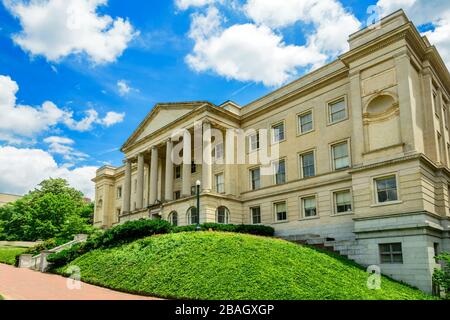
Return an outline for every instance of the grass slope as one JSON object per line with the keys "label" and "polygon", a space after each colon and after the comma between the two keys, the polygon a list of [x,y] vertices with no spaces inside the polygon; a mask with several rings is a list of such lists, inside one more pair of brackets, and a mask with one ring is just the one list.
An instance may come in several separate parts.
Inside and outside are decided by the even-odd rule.
{"label": "grass slope", "polygon": [[16,255],[23,253],[26,249],[27,248],[11,247],[0,247],[0,263],[8,264],[10,265],[14,265],[15,263],[15,259]]}
{"label": "grass slope", "polygon": [[[169,298],[212,299],[226,300],[257,299],[275,300],[280,299],[341,299],[427,299],[432,298],[419,291],[386,278],[382,279],[382,290],[369,290],[366,285],[367,281],[367,273],[352,262],[334,257],[311,248],[300,246],[281,240],[232,233],[199,232],[191,233],[170,234],[151,237],[112,249],[96,250],[81,256],[70,264],[81,268],[82,279],[87,282],[123,291]],[[64,275],[68,266],[55,270]]]}

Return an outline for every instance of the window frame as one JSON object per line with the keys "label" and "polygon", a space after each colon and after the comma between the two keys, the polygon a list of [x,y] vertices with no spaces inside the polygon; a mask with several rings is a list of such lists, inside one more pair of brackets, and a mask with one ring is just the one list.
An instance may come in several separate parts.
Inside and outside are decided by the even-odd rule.
{"label": "window frame", "polygon": [[[372,178],[372,186],[373,190],[374,204],[378,206],[386,205],[397,204],[401,202],[400,198],[400,194],[399,181],[398,173],[392,173],[390,174],[386,174],[378,176]],[[377,181],[379,180],[391,178],[391,177],[395,177],[396,186],[397,200],[388,201],[384,202],[380,202],[378,196],[378,190]]]}
{"label": "window frame", "polygon": [[181,195],[181,191],[177,190],[178,191],[174,191],[174,200],[180,200],[182,198]]}
{"label": "window frame", "polygon": [[[220,194],[224,194],[226,193],[225,186],[225,176],[224,172],[219,172],[214,175],[215,188],[216,192]],[[223,191],[219,191],[218,177],[221,176],[223,177],[223,183],[221,184],[223,187]]]}
{"label": "window frame", "polygon": [[[332,199],[333,211],[333,215],[336,216],[349,215],[354,213],[354,203],[352,189],[350,188],[345,188],[341,189],[332,191]],[[345,193],[343,192],[348,192],[350,196],[350,199],[351,211],[342,212],[338,212],[337,207],[337,194],[341,193]]]}
{"label": "window frame", "polygon": [[[311,133],[315,131],[315,123],[314,108],[310,108],[310,109],[303,111],[297,114],[297,136],[300,136],[305,135]],[[300,120],[300,118],[310,113],[311,115],[312,120],[311,118],[312,129],[308,131],[302,132],[302,128]]]}
{"label": "window frame", "polygon": [[[317,168],[316,153],[316,149],[308,149],[310,150],[303,151],[299,153],[298,154],[299,175],[300,179],[308,179],[313,178],[317,176]],[[314,175],[312,176],[305,177],[304,173],[303,158],[306,155],[313,153],[314,167]]]}
{"label": "window frame", "polygon": [[[300,201],[300,206],[301,210],[300,211],[301,215],[301,219],[304,220],[317,219],[319,218],[318,199],[317,194],[308,194],[310,195],[306,195],[299,197]],[[313,216],[306,216],[305,205],[305,200],[309,200],[307,199],[314,199],[315,203],[315,210],[316,214]]]}
{"label": "window frame", "polygon": [[[284,223],[289,221],[288,214],[288,204],[287,200],[281,200],[279,201],[274,201],[272,207],[273,207],[273,211],[274,223]],[[285,210],[284,215],[285,213],[285,219],[283,220],[279,220],[278,217],[277,205],[281,205],[279,204],[284,204],[285,206]]]}
{"label": "window frame", "polygon": [[[327,125],[330,126],[340,123],[349,119],[349,111],[347,95],[343,95],[338,98],[333,99],[326,102],[327,114]],[[339,120],[333,122],[332,119],[331,107],[333,104],[337,104],[339,101],[343,100],[345,105],[345,117]]]}
{"label": "window frame", "polygon": [[[274,144],[281,143],[285,141],[286,141],[287,130],[286,129],[286,121],[284,120],[280,120],[282,121],[274,122],[270,127],[271,143]],[[275,132],[274,128],[281,125],[283,125],[283,139],[276,141],[275,140]]]}
{"label": "window frame", "polygon": [[200,223],[200,217],[198,212],[197,212],[196,213],[198,218],[198,222],[194,223],[192,221],[192,209],[195,209],[197,211],[197,209],[195,206],[191,206],[187,211],[187,224],[190,225],[195,225],[199,223]]}
{"label": "window frame", "polygon": [[[182,177],[182,166],[180,165],[175,165],[174,170],[174,176],[175,180],[180,180]],[[179,170],[179,175],[177,178],[177,170]]]}
{"label": "window frame", "polygon": [[[255,191],[261,189],[262,185],[261,184],[261,167],[258,166],[258,167],[249,168],[249,185],[250,191]],[[253,188],[253,181],[252,172],[258,170],[259,170],[259,187],[257,188]]]}
{"label": "window frame", "polygon": [[[334,142],[329,144],[330,152],[331,167],[332,171],[341,171],[350,169],[352,167],[351,146],[350,139],[348,138],[349,139],[345,139]],[[341,145],[343,144],[347,144],[347,148],[348,166],[346,167],[341,168],[337,169],[336,167],[335,156],[335,147]]]}
{"label": "window frame", "polygon": [[[250,223],[253,225],[260,225],[262,224],[262,220],[261,205],[256,205],[249,208],[250,219]],[[256,224],[254,220],[253,209],[259,209],[259,220],[261,220],[257,223]]]}
{"label": "window frame", "polygon": [[[219,224],[223,224],[225,225],[230,224],[230,216],[231,214],[229,208],[225,206],[219,206],[216,210],[216,223]],[[219,222],[219,211],[222,207],[225,211],[225,222]]]}
{"label": "window frame", "polygon": [[[272,162],[273,180],[273,184],[276,186],[284,185],[288,182],[287,177],[287,163],[286,158],[281,158],[281,159],[273,161]],[[275,164],[279,164],[280,162],[284,162],[284,182],[282,183],[277,183],[277,174],[278,174],[275,169]]]}
{"label": "window frame", "polygon": [[[172,224],[171,225],[176,227],[177,226],[178,226],[179,219],[178,218],[178,212],[176,211],[171,211],[169,214],[168,218],[168,222]],[[177,224],[174,224],[173,222],[173,218],[175,214],[176,216],[176,220]]]}
{"label": "window frame", "polygon": [[122,199],[123,195],[123,186],[121,185],[122,186],[118,186],[116,189],[116,199],[118,200]]}
{"label": "window frame", "polygon": [[[388,243],[378,243],[379,258],[380,264],[391,264],[389,265],[396,264],[404,264],[403,250],[403,246],[402,242],[390,242]],[[396,255],[401,255],[401,262],[398,262],[394,261],[394,256]],[[394,251],[393,249],[393,245],[397,245],[400,244],[400,251]],[[388,254],[390,258],[390,262],[383,261],[383,256],[387,256]],[[390,246],[388,251],[382,251],[382,246]]]}
{"label": "window frame", "polygon": [[[256,132],[248,136],[248,149],[249,153],[255,152],[259,150],[260,150],[260,134],[259,130],[256,130]],[[256,149],[252,149],[252,137],[256,137],[255,136],[257,137],[257,142],[256,140],[257,147]]]}

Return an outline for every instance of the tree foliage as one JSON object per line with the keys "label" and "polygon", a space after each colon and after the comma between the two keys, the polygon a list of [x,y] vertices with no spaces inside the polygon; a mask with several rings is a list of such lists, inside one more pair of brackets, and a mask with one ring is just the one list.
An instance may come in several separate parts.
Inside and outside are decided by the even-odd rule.
{"label": "tree foliage", "polygon": [[41,182],[37,188],[19,200],[0,209],[0,239],[15,241],[19,240],[24,241],[46,240],[52,238],[71,239],[74,234],[85,233],[90,233],[93,227],[91,225],[93,210],[93,204],[84,202],[83,194],[70,186],[66,180],[62,179],[49,179]]}
{"label": "tree foliage", "polygon": [[436,269],[434,273],[433,279],[436,284],[441,288],[446,296],[447,299],[450,299],[450,253],[446,252],[445,252],[435,258],[440,261],[442,262],[442,268],[440,269]]}

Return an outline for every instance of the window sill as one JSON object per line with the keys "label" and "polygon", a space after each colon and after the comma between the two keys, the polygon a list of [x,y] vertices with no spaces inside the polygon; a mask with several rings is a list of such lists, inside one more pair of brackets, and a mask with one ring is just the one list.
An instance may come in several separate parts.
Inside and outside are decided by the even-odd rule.
{"label": "window sill", "polygon": [[382,207],[386,206],[402,204],[404,202],[400,200],[396,201],[392,201],[390,202],[380,203],[373,204],[369,207],[375,208],[373,207]]}
{"label": "window sill", "polygon": [[316,215],[318,216],[310,217],[304,217],[298,220],[301,221],[305,221],[316,220],[320,219],[320,216]]}
{"label": "window sill", "polygon": [[290,222],[287,220],[283,221],[276,221],[272,223],[274,224],[285,224]]}
{"label": "window sill", "polygon": [[315,129],[305,132],[297,132],[297,137],[299,137],[307,135],[311,133],[315,132]]}
{"label": "window sill", "polygon": [[331,217],[336,217],[347,216],[354,215],[354,214],[353,210],[352,212],[340,213],[336,213],[331,215]]}

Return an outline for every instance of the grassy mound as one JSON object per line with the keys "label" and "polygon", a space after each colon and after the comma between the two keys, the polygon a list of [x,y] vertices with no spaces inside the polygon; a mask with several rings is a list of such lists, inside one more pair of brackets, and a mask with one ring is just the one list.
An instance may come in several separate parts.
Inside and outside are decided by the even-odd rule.
{"label": "grassy mound", "polygon": [[57,269],[59,273],[65,274],[68,267],[72,265],[80,267],[83,281],[122,291],[169,298],[247,300],[264,299],[272,300],[285,299],[427,299],[431,297],[419,291],[386,278],[382,279],[381,290],[369,290],[366,285],[368,277],[366,272],[350,261],[332,256],[307,247],[299,246],[282,240],[230,233],[206,232],[161,235],[148,238],[115,248],[94,250],[78,258],[67,266]]}
{"label": "grassy mound", "polygon": [[12,247],[0,247],[0,263],[8,264],[10,265],[14,265],[16,256],[17,255],[21,254],[26,251],[26,248]]}

